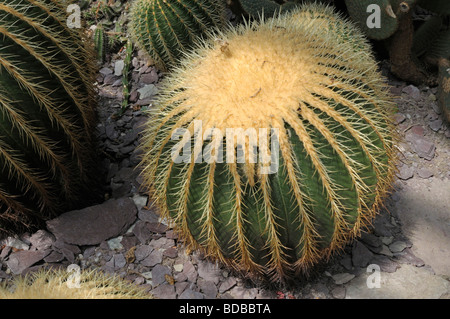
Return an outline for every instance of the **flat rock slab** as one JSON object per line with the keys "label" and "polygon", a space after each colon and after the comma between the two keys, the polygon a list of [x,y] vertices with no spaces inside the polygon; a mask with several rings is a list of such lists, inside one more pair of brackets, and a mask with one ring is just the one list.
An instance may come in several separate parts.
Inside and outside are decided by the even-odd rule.
{"label": "flat rock slab", "polygon": [[6,261],[6,265],[11,269],[12,273],[17,274],[21,274],[25,270],[43,259],[50,254],[51,250],[41,250],[39,251],[20,251],[12,253],[9,257],[8,261]]}
{"label": "flat rock slab", "polygon": [[54,234],[56,238],[69,244],[80,245],[96,245],[106,240],[124,234],[135,220],[137,215],[137,209],[132,199],[128,198],[121,198],[116,200],[110,200],[102,204],[89,207],[79,210],[68,212],[58,217],[47,222],[47,226],[49,231]]}
{"label": "flat rock slab", "polygon": [[450,269],[449,265],[450,255],[450,188],[450,182],[447,180],[444,181],[434,178],[432,183],[427,183],[427,180],[419,179],[410,180],[398,194],[400,199],[396,202],[396,209],[398,216],[402,223],[402,230],[412,244],[411,248],[414,254],[425,262],[425,264],[430,265],[437,274],[450,276]]}
{"label": "flat rock slab", "polygon": [[346,299],[437,299],[450,292],[450,282],[439,276],[435,276],[429,271],[424,268],[420,268],[410,265],[401,265],[403,266],[393,273],[380,272],[380,284],[379,288],[368,288],[367,281],[373,282],[369,276],[374,276],[374,273],[369,273],[363,274],[349,282],[346,291]]}

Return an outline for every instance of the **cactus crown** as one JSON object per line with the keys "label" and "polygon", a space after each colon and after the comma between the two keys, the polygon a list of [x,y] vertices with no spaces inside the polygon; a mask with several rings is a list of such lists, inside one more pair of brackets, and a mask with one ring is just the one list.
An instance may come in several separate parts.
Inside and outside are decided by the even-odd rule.
{"label": "cactus crown", "polygon": [[[392,128],[389,119],[393,107],[367,42],[357,28],[334,13],[331,8],[320,5],[305,5],[291,13],[259,22],[254,21],[223,33],[219,32],[203,43],[165,80],[144,139],[143,174],[165,217],[170,217],[188,244],[204,250],[208,255],[236,268],[255,274],[269,275],[273,279],[284,279],[300,272],[307,273],[311,266],[340,248],[374,217],[389,187],[393,174]],[[266,170],[268,162],[255,163],[250,155],[267,151],[264,142],[278,140],[279,147],[268,150],[271,165],[277,162],[275,155],[279,154],[275,172]],[[229,128],[246,130],[265,128],[274,131],[241,138],[225,136]],[[190,144],[193,149],[181,163],[174,161],[173,153]],[[245,150],[245,161],[236,161],[239,148]],[[213,160],[201,159],[196,151],[201,150]],[[184,128],[183,134],[176,133],[179,128]],[[218,157],[222,149],[223,161]],[[229,155],[236,160],[228,161]]]}

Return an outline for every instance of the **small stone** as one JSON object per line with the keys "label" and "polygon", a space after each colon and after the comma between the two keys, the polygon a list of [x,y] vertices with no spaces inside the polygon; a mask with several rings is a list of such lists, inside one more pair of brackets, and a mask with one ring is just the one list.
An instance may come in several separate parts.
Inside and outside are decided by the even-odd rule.
{"label": "small stone", "polygon": [[125,266],[126,264],[126,260],[123,254],[116,254],[113,256],[114,262],[114,268],[119,269]]}
{"label": "small stone", "polygon": [[354,274],[346,273],[342,273],[334,275],[332,277],[335,283],[335,284],[339,285],[344,284],[348,282],[354,278],[355,276]]}
{"label": "small stone", "polygon": [[393,255],[392,253],[386,245],[382,245],[382,249],[378,252],[378,254],[383,255],[390,257],[394,256]]}
{"label": "small stone", "polygon": [[432,130],[436,132],[439,131],[443,123],[442,119],[436,119],[438,120],[431,121],[429,125]]}
{"label": "small stone", "polygon": [[166,281],[166,276],[164,275],[172,275],[170,268],[168,266],[164,266],[160,264],[157,264],[152,270],[152,282],[154,286],[160,285]]}
{"label": "small stone", "polygon": [[433,172],[426,168],[420,168],[416,171],[418,175],[418,176],[424,179],[426,179],[432,177],[434,175]]}
{"label": "small stone", "polygon": [[166,237],[169,239],[178,239],[178,235],[177,234],[174,230],[170,230],[166,232]]}
{"label": "small stone", "polygon": [[190,261],[186,261],[183,266],[183,270],[182,274],[184,274],[187,278],[188,281],[194,283],[196,282],[198,274],[197,271],[194,266]]}
{"label": "small stone", "polygon": [[110,69],[105,67],[105,68],[100,69],[99,72],[101,74],[105,76],[113,73],[114,72]]}
{"label": "small stone", "polygon": [[403,251],[404,249],[408,247],[408,246],[405,242],[401,241],[397,241],[389,245],[389,250],[394,253],[398,253]]}
{"label": "small stone", "polygon": [[370,261],[373,257],[373,254],[365,245],[358,241],[356,241],[352,249],[352,262],[355,267],[364,267],[368,265]]}
{"label": "small stone", "polygon": [[151,294],[156,298],[161,299],[175,299],[176,297],[175,287],[171,285],[167,284],[162,284],[151,290]]}
{"label": "small stone", "polygon": [[405,121],[406,117],[404,114],[400,113],[396,113],[395,115],[394,113],[393,120],[395,125],[397,125]]}
{"label": "small stone", "polygon": [[223,293],[227,291],[236,285],[237,281],[235,277],[229,277],[220,285],[219,290],[220,293]]}
{"label": "small stone", "polygon": [[412,98],[415,99],[419,99],[420,97],[420,89],[413,85],[408,85],[402,89],[402,92],[406,94]]}
{"label": "small stone", "polygon": [[114,73],[116,76],[121,76],[123,72],[124,66],[124,61],[122,60],[118,60],[115,62],[115,66]]}
{"label": "small stone", "polygon": [[118,236],[118,237],[108,240],[107,243],[110,250],[119,250],[123,249],[123,245],[121,243],[123,236]]}
{"label": "small stone", "polygon": [[138,210],[139,210],[147,205],[148,200],[148,196],[144,196],[137,194],[135,194],[132,198]]}
{"label": "small stone", "polygon": [[135,249],[134,253],[136,261],[137,262],[139,262],[149,256],[152,251],[153,251],[153,247],[152,247],[148,245],[140,245]]}
{"label": "small stone", "polygon": [[380,237],[381,240],[384,245],[390,245],[392,242],[394,237],[392,236],[388,236],[390,237]]}
{"label": "small stone", "polygon": [[413,141],[413,147],[416,153],[419,157],[424,158],[427,160],[430,160],[434,158],[436,148],[434,144],[434,143],[431,142],[423,138],[418,138]]}
{"label": "small stone", "polygon": [[183,291],[183,293],[177,298],[180,299],[204,299],[204,295],[202,293],[193,291],[192,289],[188,288]]}
{"label": "small stone", "polygon": [[175,264],[174,266],[173,264],[173,269],[177,272],[182,272],[183,270],[183,264]]}
{"label": "small stone", "polygon": [[155,249],[163,250],[168,249],[174,246],[175,245],[174,241],[165,237],[161,237],[161,238],[154,240],[153,240],[148,244]]}
{"label": "small stone", "polygon": [[149,230],[154,233],[159,233],[161,234],[166,232],[168,228],[167,226],[161,223],[157,222],[149,222],[147,226],[148,230]]}
{"label": "small stone", "polygon": [[137,90],[139,93],[140,94],[139,99],[142,100],[148,99],[152,97],[156,94],[157,94],[158,90],[154,84],[150,84],[146,85],[142,88]]}
{"label": "small stone", "polygon": [[46,263],[56,263],[60,262],[64,260],[64,255],[61,253],[56,251],[52,251],[50,254],[43,259]]}
{"label": "small stone", "polygon": [[153,69],[150,73],[146,73],[141,76],[140,79],[141,82],[146,84],[150,84],[154,83],[158,81],[158,76],[155,70]]}
{"label": "small stone", "polygon": [[52,244],[56,239],[55,239],[54,235],[44,230],[38,230],[37,232],[33,234],[30,238],[30,242],[32,246],[38,250],[44,250],[50,248]]}
{"label": "small stone", "polygon": [[364,243],[369,245],[373,247],[379,247],[381,244],[380,238],[379,237],[374,235],[374,234],[363,232],[361,235],[361,239]]}
{"label": "small stone", "polygon": [[164,249],[163,256],[166,256],[170,258],[176,258],[178,255],[178,249],[177,251],[176,247],[173,247],[169,248],[165,250]]}
{"label": "small stone", "polygon": [[404,165],[400,167],[397,174],[398,177],[403,180],[407,180],[413,177],[414,175],[414,169],[405,165]]}
{"label": "small stone", "polygon": [[206,300],[207,299],[214,299],[217,297],[218,291],[217,287],[215,283],[211,281],[199,280],[199,282],[197,284],[201,292],[204,294]]}
{"label": "small stone", "polygon": [[340,261],[339,261],[340,263],[345,269],[350,270],[352,269],[352,260],[351,256],[347,255],[344,255]]}
{"label": "small stone", "polygon": [[371,263],[379,266],[382,272],[391,273],[395,272],[400,266],[398,263],[393,261],[389,258],[385,256],[380,255],[376,255],[372,261],[371,262]]}
{"label": "small stone", "polygon": [[17,250],[29,250],[29,245],[17,238],[12,237],[8,237],[6,241],[5,246],[8,246]]}
{"label": "small stone", "polygon": [[153,250],[149,255],[149,256],[142,260],[141,263],[144,266],[152,267],[162,262],[163,257],[163,253],[162,252],[157,250]]}

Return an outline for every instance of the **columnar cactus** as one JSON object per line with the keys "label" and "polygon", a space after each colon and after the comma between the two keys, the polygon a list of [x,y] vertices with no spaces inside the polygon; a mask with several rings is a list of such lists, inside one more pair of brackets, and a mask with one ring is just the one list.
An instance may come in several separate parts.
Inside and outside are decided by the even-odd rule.
{"label": "columnar cactus", "polygon": [[190,248],[203,250],[208,256],[255,276],[283,279],[306,273],[316,264],[344,246],[370,222],[382,205],[383,199],[389,190],[394,171],[393,128],[389,118],[394,108],[367,42],[359,30],[328,8],[321,5],[305,5],[288,14],[259,22],[255,21],[223,33],[218,33],[215,38],[206,41],[184,60],[181,66],[165,79],[143,139],[144,156],[142,162],[143,176],[163,215],[171,220]]}
{"label": "columnar cactus", "polygon": [[66,8],[58,0],[20,0],[14,1],[0,0],[0,185],[0,233],[13,232],[18,228],[35,226],[37,222],[61,212],[75,203],[79,204],[84,189],[93,185],[87,185],[93,155],[92,136],[94,129],[95,112],[94,107],[96,100],[93,88],[94,68],[92,64],[95,59],[92,50],[86,46],[80,29],[70,29],[67,25]]}
{"label": "columnar cactus", "polygon": [[225,23],[224,12],[224,4],[222,0],[135,0],[130,10],[130,34],[136,44],[148,53],[160,69],[167,70],[171,67],[177,64],[183,53],[192,46],[195,39],[206,34],[212,28],[218,28],[223,27]]}

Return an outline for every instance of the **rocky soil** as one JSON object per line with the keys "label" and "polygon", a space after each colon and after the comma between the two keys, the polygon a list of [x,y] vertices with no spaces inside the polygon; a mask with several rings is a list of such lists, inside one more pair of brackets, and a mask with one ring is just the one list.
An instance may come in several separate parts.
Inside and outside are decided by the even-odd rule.
{"label": "rocky soil", "polygon": [[147,117],[145,110],[150,108],[163,75],[153,66],[147,64],[141,52],[137,52],[132,61],[132,87],[129,106],[121,117],[117,115],[122,102],[122,82],[123,54],[111,54],[111,60],[102,65],[97,78],[99,97],[99,121],[97,131],[105,172],[105,202],[79,211],[69,212],[47,222],[47,227],[32,233],[26,233],[0,241],[0,280],[4,281],[42,267],[66,267],[71,264],[77,264],[82,268],[95,267],[121,276],[139,285],[145,285],[153,297],[168,299],[236,298],[251,299],[259,298],[272,299],[319,298],[332,299],[357,298],[450,298],[450,127],[444,120],[436,101],[437,88],[417,87],[390,78],[391,90],[400,109],[394,118],[401,141],[397,144],[400,157],[395,190],[387,201],[386,207],[374,221],[372,227],[357,240],[347,246],[343,252],[321,267],[315,276],[292,287],[269,287],[261,283],[248,282],[221,265],[212,263],[197,252],[187,252],[165,220],[161,220],[151,201],[141,187],[142,179],[139,173],[139,139]]}

